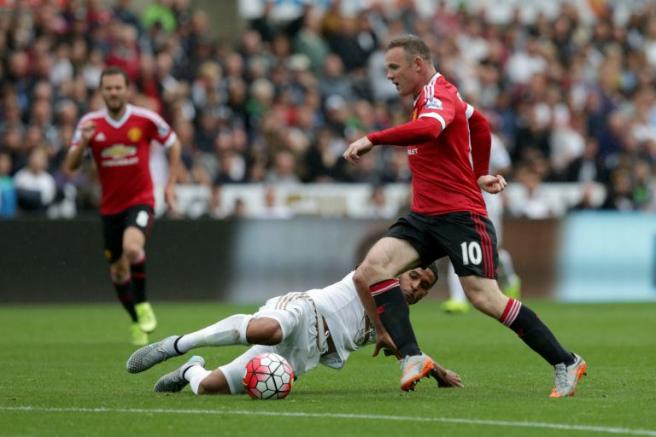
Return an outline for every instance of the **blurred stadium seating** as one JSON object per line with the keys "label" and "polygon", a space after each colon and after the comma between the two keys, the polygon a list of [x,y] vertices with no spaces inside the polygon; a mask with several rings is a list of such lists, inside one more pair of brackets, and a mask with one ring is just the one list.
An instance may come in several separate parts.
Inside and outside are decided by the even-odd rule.
{"label": "blurred stadium seating", "polygon": [[[96,208],[98,192],[93,169],[68,179],[59,167],[79,115],[102,104],[95,90],[100,70],[108,64],[126,68],[132,80],[132,101],[160,112],[175,128],[184,144],[184,183],[211,189],[237,183],[305,184],[329,182],[379,184],[407,182],[409,176],[402,150],[388,149],[372,155],[362,167],[347,167],[339,157],[347,142],[370,130],[389,126],[406,118],[407,108],[385,79],[381,62],[382,50],[389,37],[404,32],[416,33],[429,41],[439,70],[458,85],[464,97],[487,114],[512,157],[513,167],[509,179],[520,185],[595,182],[605,187],[605,199],[589,206],[609,209],[653,210],[653,166],[656,153],[656,8],[652,2],[586,1],[523,2],[517,1],[396,1],[320,2],[242,0],[239,4],[243,22],[234,29],[242,29],[233,41],[210,37],[217,8],[202,10],[192,1],[168,0],[155,3],[120,1],[30,1],[4,1],[0,7],[0,50],[2,57],[0,124],[0,163],[3,193],[16,185],[18,205],[14,213],[10,200],[4,200],[3,216],[43,214],[49,206],[67,200],[50,214],[67,217]],[[29,155],[38,148],[47,150],[46,190],[56,189],[56,196],[30,197],[31,185],[15,175],[27,166]],[[518,208],[509,208],[512,214],[527,215]],[[157,180],[162,168],[154,165]],[[556,205],[559,212],[570,204]]]}
{"label": "blurred stadium seating", "polygon": [[[505,200],[509,217],[536,219],[563,217],[572,210],[649,211],[656,209],[654,167],[656,159],[656,3],[647,1],[580,0],[539,2],[478,0],[361,0],[357,1],[245,0],[229,2],[231,11],[241,11],[229,38],[218,36],[214,25],[222,6],[194,0],[129,1],[71,0],[3,0],[0,9],[0,218],[70,218],[96,214],[100,188],[92,165],[70,178],[60,167],[79,116],[103,105],[96,89],[101,68],[114,64],[125,68],[131,78],[132,102],[157,110],[174,127],[183,144],[184,169],[178,191],[183,218],[284,218],[304,216],[390,219],[407,206],[409,172],[403,148],[378,149],[355,168],[339,158],[347,143],[367,132],[396,124],[407,119],[408,103],[399,100],[393,87],[386,81],[382,59],[386,40],[400,33],[415,33],[429,42],[439,71],[458,86],[464,98],[485,113],[512,158]],[[164,155],[155,151],[151,162],[156,186],[165,180]]]}

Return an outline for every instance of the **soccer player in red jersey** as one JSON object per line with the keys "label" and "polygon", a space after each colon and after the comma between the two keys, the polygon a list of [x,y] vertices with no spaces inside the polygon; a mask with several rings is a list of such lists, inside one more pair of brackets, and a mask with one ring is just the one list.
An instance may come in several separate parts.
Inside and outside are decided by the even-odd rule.
{"label": "soccer player in red jersey", "polygon": [[146,297],[145,244],[153,223],[154,196],[149,164],[151,142],[155,142],[169,149],[169,178],[165,191],[165,198],[168,206],[175,211],[174,189],[180,158],[180,145],[177,137],[168,124],[157,114],[147,109],[128,104],[128,77],[124,71],[115,67],[109,67],[102,72],[100,80],[100,90],[107,109],[88,113],[81,118],[76,129],[65,163],[69,172],[79,168],[87,151],[92,155],[98,171],[102,192],[100,211],[103,229],[105,256],[110,263],[110,276],[119,298],[132,320],[131,330],[132,344],[143,345],[148,343],[147,334],[156,328],[157,323],[153,310]]}
{"label": "soccer player in red jersey", "polygon": [[354,278],[360,298],[378,333],[375,355],[382,348],[393,350],[402,361],[401,389],[409,390],[432,370],[432,359],[420,351],[409,318],[408,307],[405,303],[396,276],[401,272],[418,265],[427,266],[436,259],[448,256],[453,264],[468,299],[480,311],[496,319],[517,333],[520,338],[555,368],[555,384],[550,397],[573,396],[578,381],[586,371],[586,364],[581,357],[564,349],[546,325],[527,307],[517,300],[505,296],[500,290],[496,281],[497,254],[495,230],[487,215],[481,189],[494,194],[503,190],[507,182],[500,176],[489,175],[490,132],[486,119],[461,99],[457,89],[434,69],[429,48],[419,37],[406,35],[393,39],[386,49],[385,60],[388,79],[394,83],[400,95],[415,97],[412,121],[392,128],[372,133],[353,142],[344,153],[344,158],[355,163],[375,146],[385,144],[406,146],[412,175],[412,211],[392,225],[385,236],[373,246],[357,269]]}

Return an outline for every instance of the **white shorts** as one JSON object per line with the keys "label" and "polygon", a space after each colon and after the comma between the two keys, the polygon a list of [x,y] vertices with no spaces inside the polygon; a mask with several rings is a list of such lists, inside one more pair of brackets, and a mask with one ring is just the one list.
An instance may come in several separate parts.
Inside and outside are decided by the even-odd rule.
{"label": "white shorts", "polygon": [[323,328],[324,324],[322,316],[317,312],[314,302],[306,293],[294,292],[282,296],[270,299],[254,314],[253,318],[265,317],[275,319],[281,327],[283,334],[283,339],[281,343],[273,346],[255,345],[228,364],[218,367],[226,378],[232,394],[245,392],[243,385],[243,379],[245,375],[245,366],[250,359],[259,354],[267,352],[274,352],[286,358],[297,376],[298,376],[318,366],[321,355],[328,350],[326,334]]}

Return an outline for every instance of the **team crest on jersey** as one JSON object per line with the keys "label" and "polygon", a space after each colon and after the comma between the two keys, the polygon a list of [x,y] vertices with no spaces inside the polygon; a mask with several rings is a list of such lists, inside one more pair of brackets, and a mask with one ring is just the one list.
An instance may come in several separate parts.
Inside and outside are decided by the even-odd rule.
{"label": "team crest on jersey", "polygon": [[102,141],[106,141],[106,137],[104,133],[103,132],[99,132],[95,137],[95,141],[102,142]]}
{"label": "team crest on jersey", "polygon": [[136,154],[136,147],[132,146],[127,146],[122,144],[118,144],[106,148],[102,150],[101,155],[103,158],[116,159],[121,159]]}
{"label": "team crest on jersey", "polygon": [[127,135],[128,139],[132,142],[136,142],[140,140],[142,135],[142,133],[140,129],[135,127],[128,130]]}
{"label": "team crest on jersey", "polygon": [[418,148],[416,147],[408,147],[407,150],[407,154],[410,155],[414,155],[418,154]]}
{"label": "team crest on jersey", "polygon": [[428,97],[427,100],[426,104],[426,108],[431,109],[439,110],[443,109],[443,104],[441,100],[435,97]]}

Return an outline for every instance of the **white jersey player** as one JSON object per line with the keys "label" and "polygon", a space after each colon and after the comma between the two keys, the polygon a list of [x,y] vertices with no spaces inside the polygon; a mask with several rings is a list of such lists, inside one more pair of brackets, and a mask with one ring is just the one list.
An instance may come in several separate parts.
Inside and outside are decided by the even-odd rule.
{"label": "white jersey player", "polygon": [[[503,216],[504,210],[503,197],[482,192],[489,218],[492,222],[496,231],[499,260],[498,279],[500,287],[504,293],[514,298],[519,298],[520,288],[520,281],[514,270],[511,255],[502,247],[503,227]],[[469,305],[457,275],[456,275],[452,264],[448,261],[447,281],[450,298],[441,306],[445,311],[453,313],[461,313],[469,310]],[[501,139],[493,133],[491,137],[491,144],[489,170],[490,174],[499,174],[504,175],[509,171],[511,164],[511,159]]]}
{"label": "white jersey player", "polygon": [[[161,377],[155,385],[155,392],[176,392],[181,390],[189,383],[194,394],[231,394],[244,393],[243,379],[247,362],[256,355],[267,352],[273,352],[285,357],[292,367],[297,377],[322,364],[335,369],[341,369],[351,353],[375,339],[375,331],[367,318],[357,293],[351,272],[340,281],[321,289],[314,289],[303,292],[292,292],[270,299],[253,315],[239,314],[231,316],[201,330],[180,336],[171,336],[135,351],[128,360],[126,366],[129,373],[141,372],[169,358],[181,355],[194,348],[207,346],[254,345],[233,361],[212,371],[205,370],[203,358],[194,356],[179,368]],[[417,268],[404,273],[399,277],[400,285],[408,303],[414,304],[425,296],[437,279],[434,269]],[[436,364],[436,371],[434,375],[441,386],[462,386],[460,376]]]}

